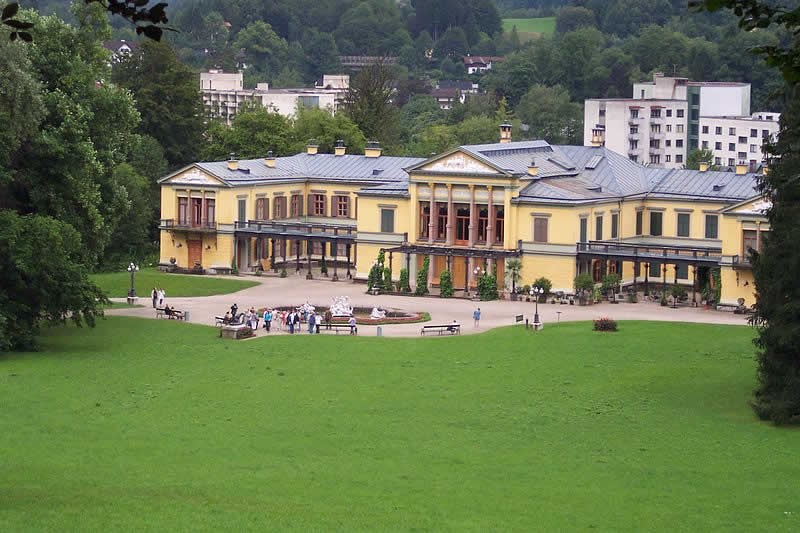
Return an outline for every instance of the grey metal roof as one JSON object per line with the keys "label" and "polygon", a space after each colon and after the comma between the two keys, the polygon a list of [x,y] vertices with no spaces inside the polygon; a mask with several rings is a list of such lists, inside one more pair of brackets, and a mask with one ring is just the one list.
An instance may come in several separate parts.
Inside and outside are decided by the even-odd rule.
{"label": "grey metal roof", "polygon": [[[519,142],[466,145],[458,149],[519,177],[524,185],[517,201],[534,202],[539,201],[573,203],[628,196],[717,200],[721,201],[744,200],[756,195],[757,174],[751,173],[740,175],[734,173],[646,167],[604,147],[556,146],[541,140]],[[232,186],[246,186],[286,180],[304,181],[310,179],[345,182],[353,185],[364,184],[360,193],[365,195],[408,196],[408,174],[406,170],[425,162],[423,158],[383,156],[371,158],[355,154],[339,156],[324,154],[310,155],[304,152],[293,156],[276,158],[275,168],[267,167],[263,159],[239,160],[239,170],[230,170],[226,161],[196,163],[198,167],[216,176]],[[528,168],[533,161],[538,169],[537,176],[528,176]]]}

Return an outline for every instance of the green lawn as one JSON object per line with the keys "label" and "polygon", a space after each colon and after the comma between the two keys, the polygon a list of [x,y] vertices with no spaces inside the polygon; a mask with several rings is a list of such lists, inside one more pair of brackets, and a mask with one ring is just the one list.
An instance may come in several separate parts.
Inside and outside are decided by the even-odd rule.
{"label": "green lawn", "polygon": [[3,450],[0,520],[4,530],[107,531],[272,530],[597,531],[787,531],[800,529],[800,431],[776,428],[756,421],[748,404],[754,384],[752,331],[746,327],[624,322],[619,333],[592,333],[588,323],[564,323],[535,334],[511,327],[476,336],[424,339],[329,336],[274,336],[239,342],[217,340],[213,327],[112,316],[93,330],[65,327],[46,332],[42,352],[0,356],[0,444]]}
{"label": "green lawn", "polygon": [[[166,292],[167,297],[207,296],[221,294],[231,293],[257,285],[257,282],[233,278],[225,279],[194,275],[170,274],[158,271],[154,268],[141,269],[135,276],[135,282],[137,293],[140,297],[149,298],[151,290],[155,286],[163,288]],[[130,286],[130,274],[126,272],[105,273],[93,274],[89,277],[110,297],[126,297]]]}
{"label": "green lawn", "polygon": [[502,19],[504,33],[510,34],[514,26],[516,26],[518,35],[522,42],[538,37],[544,34],[549,35],[555,32],[555,17],[543,17],[539,18],[508,18]]}

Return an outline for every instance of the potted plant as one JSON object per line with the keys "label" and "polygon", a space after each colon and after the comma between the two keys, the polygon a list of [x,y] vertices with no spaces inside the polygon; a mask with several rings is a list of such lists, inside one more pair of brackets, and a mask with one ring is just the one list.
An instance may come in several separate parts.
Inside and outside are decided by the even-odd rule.
{"label": "potted plant", "polygon": [[511,300],[517,300],[517,295],[516,284],[520,281],[521,277],[520,273],[522,268],[521,260],[517,259],[510,259],[506,261],[505,266],[510,278],[512,283],[511,296]]}
{"label": "potted plant", "polygon": [[588,274],[584,273],[577,276],[574,281],[574,289],[580,305],[587,305],[587,300],[594,288],[594,283],[592,277]]}
{"label": "potted plant", "polygon": [[673,299],[673,308],[677,306],[677,303],[687,297],[688,291],[683,285],[675,284],[670,287],[670,294]]}
{"label": "potted plant", "polygon": [[617,303],[614,295],[617,287],[620,281],[619,275],[615,273],[610,273],[605,275],[602,281],[601,288],[603,293],[608,299],[612,303]]}

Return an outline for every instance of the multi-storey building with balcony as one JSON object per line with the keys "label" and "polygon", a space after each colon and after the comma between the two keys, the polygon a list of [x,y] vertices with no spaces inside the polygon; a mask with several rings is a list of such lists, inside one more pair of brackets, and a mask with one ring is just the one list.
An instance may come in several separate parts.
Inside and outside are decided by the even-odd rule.
{"label": "multi-storey building with balcony", "polygon": [[[720,116],[749,114],[750,102],[750,85],[744,83],[722,82],[692,82],[685,78],[667,77],[660,73],[656,73],[652,82],[634,83],[632,98],[616,99],[590,99],[585,101],[584,144],[588,146],[599,142],[618,153],[627,155],[636,162],[663,168],[681,168],[689,151],[699,147],[700,116]],[[663,122],[663,128],[656,127],[654,133],[663,135],[663,139],[646,139],[645,145],[641,144],[643,134],[652,130],[648,118],[656,118],[655,123]],[[634,114],[643,124],[636,128],[631,119]],[[631,112],[638,109],[638,113]]]}
{"label": "multi-storey building with balcony", "polygon": [[765,144],[776,140],[779,130],[779,113],[759,112],[747,117],[732,116],[728,117],[700,117],[700,148],[709,150],[713,152],[713,164],[718,167],[732,168],[740,164],[746,164],[753,173],[760,167],[765,159],[763,148]]}
{"label": "multi-storey building with balcony", "polygon": [[200,79],[203,102],[210,116],[225,120],[229,125],[243,102],[254,102],[284,116],[294,116],[300,106],[324,108],[334,113],[339,109],[349,85],[349,75],[325,75],[321,84],[311,88],[270,89],[268,83],[258,83],[255,89],[243,89],[243,76],[242,72],[228,73],[213,70],[201,73]]}
{"label": "multi-storey building with balcony", "polygon": [[455,288],[471,294],[481,273],[496,272],[499,289],[512,288],[504,267],[509,258],[521,259],[523,284],[544,276],[552,281],[554,291],[572,292],[575,275],[589,272],[597,282],[608,272],[620,273],[623,283],[652,291],[666,291],[667,284],[680,283],[690,288],[691,297],[698,303],[703,283],[721,283],[722,304],[737,305],[739,297],[751,305],[755,288],[747,257],[750,248],[758,248],[769,226],[763,212],[765,205],[756,190],[757,175],[740,165],[732,172],[646,167],[603,146],[555,146],[543,141],[511,142],[511,125],[503,125],[500,143],[464,146],[426,159],[384,156],[376,143],[369,143],[364,154],[348,154],[340,142],[332,154],[322,154],[311,144],[305,153],[275,158],[268,152],[263,159],[194,163],[161,179],[161,261],[164,265],[216,271],[265,269],[313,277],[312,265],[325,262],[332,277],[366,279],[378,253],[383,250],[394,280],[406,268],[413,284],[427,257],[430,266],[426,284],[436,286],[444,269],[450,271]]}

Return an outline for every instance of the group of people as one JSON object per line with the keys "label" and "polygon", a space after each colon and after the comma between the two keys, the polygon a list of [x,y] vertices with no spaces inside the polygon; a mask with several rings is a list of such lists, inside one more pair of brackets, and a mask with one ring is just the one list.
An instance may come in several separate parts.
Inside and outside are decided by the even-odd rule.
{"label": "group of people", "polygon": [[[324,314],[314,311],[310,311],[302,307],[294,310],[285,310],[265,308],[261,315],[252,307],[245,313],[239,313],[237,304],[233,304],[222,320],[223,324],[245,324],[256,332],[259,328],[259,323],[267,333],[271,332],[273,326],[279,331],[285,331],[291,334],[300,333],[304,322],[307,326],[308,334],[319,334],[322,327],[330,328],[333,317],[330,310],[326,310]],[[349,322],[351,334],[355,334],[356,320],[352,316]]]}
{"label": "group of people", "polygon": [[163,288],[153,287],[151,294],[153,308],[164,307],[165,294],[166,294]]}

